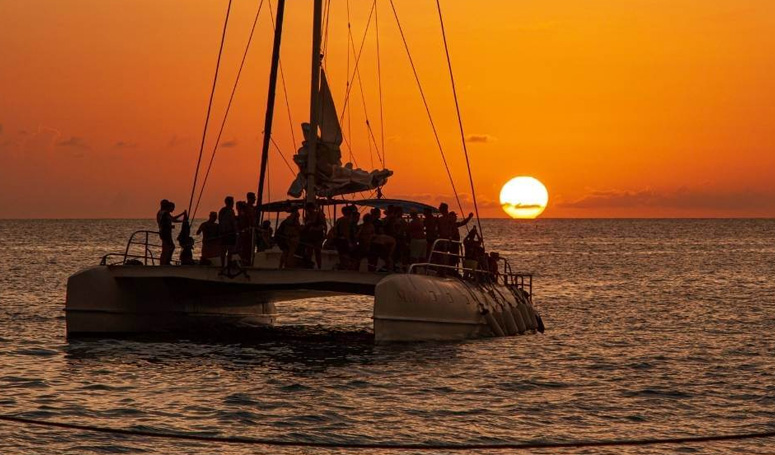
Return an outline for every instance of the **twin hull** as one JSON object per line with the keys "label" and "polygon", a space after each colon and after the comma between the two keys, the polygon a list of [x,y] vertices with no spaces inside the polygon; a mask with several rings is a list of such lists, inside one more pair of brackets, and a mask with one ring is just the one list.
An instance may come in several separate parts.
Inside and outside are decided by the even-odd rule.
{"label": "twin hull", "polygon": [[374,333],[376,342],[426,340],[455,340],[478,337],[511,335],[533,331],[538,327],[536,315],[527,297],[502,285],[478,285],[451,278],[402,274],[388,275],[342,271],[245,269],[242,273],[227,273],[216,267],[186,266],[97,266],[78,273],[68,279],[66,307],[67,335],[120,334],[209,330],[216,327],[272,326],[278,321],[274,304],[285,301],[344,294],[374,295]]}

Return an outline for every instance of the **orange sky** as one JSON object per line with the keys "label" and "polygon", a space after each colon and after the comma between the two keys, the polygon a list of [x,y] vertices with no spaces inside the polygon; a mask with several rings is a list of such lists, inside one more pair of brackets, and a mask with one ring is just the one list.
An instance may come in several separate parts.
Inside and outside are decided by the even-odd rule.
{"label": "orange sky", "polygon": [[[482,216],[504,216],[496,201],[501,186],[514,175],[532,175],[547,184],[551,201],[544,217],[620,217],[775,216],[775,2],[768,0],[564,0],[471,2],[442,1]],[[187,206],[227,0],[0,0],[0,217],[152,217],[163,196]],[[451,191],[387,0],[378,0],[387,163],[396,173],[384,191],[387,197],[417,197],[428,202],[451,198]],[[255,191],[271,48],[271,23],[265,6],[201,210],[216,210],[224,195]],[[434,1],[394,0],[459,189],[469,193]],[[300,136],[298,124],[308,116],[311,0],[289,0],[282,55],[296,137]],[[235,0],[212,124],[219,125],[258,1]],[[346,0],[332,0],[327,66],[338,107],[342,105],[346,68]],[[380,140],[375,42],[372,23],[361,62],[366,107],[376,136]],[[361,96],[356,84],[351,100],[351,139],[359,165],[371,167]],[[289,160],[294,150],[283,93],[278,93],[274,136]],[[270,169],[271,197],[283,197],[292,176],[276,152],[272,151]],[[360,44],[371,1],[350,0],[355,44]],[[212,134],[205,155],[212,150]]]}

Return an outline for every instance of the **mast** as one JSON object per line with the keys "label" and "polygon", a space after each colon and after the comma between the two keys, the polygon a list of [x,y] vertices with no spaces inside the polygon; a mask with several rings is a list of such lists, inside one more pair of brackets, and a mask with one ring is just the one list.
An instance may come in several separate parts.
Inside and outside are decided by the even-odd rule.
{"label": "mast", "polygon": [[319,105],[321,58],[322,22],[322,0],[314,0],[313,25],[312,48],[312,68],[311,87],[310,124],[311,138],[308,138],[307,177],[306,200],[315,204],[316,198],[315,184],[316,164],[316,155],[319,119]]}
{"label": "mast", "polygon": [[278,4],[274,36],[273,50],[270,71],[267,101],[261,159],[261,163],[257,193],[257,204],[254,230],[251,236],[251,259],[250,263],[253,264],[256,247],[256,227],[261,221],[263,214],[260,209],[263,202],[263,198],[271,137],[276,90],[282,32],[285,0],[278,0]]}
{"label": "mast", "polygon": [[257,222],[261,221],[261,215],[260,208],[263,202],[263,196],[268,160],[268,156],[271,138],[277,79],[282,31],[285,0],[279,0],[278,4],[274,37],[273,51],[270,70],[269,83],[262,149],[261,162],[257,196]]}

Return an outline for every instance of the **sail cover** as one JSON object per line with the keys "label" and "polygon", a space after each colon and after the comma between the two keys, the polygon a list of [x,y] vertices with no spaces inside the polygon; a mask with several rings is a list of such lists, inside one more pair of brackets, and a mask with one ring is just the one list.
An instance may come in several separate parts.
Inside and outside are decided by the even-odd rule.
{"label": "sail cover", "polygon": [[316,173],[315,186],[317,195],[328,197],[370,190],[385,185],[393,172],[387,169],[367,171],[362,169],[353,168],[352,163],[342,164],[340,147],[343,139],[342,133],[332,95],[330,91],[325,72],[321,71],[320,104],[319,116],[320,136],[312,131],[309,123],[303,123],[302,128],[305,140],[295,156],[293,161],[299,166],[299,172],[288,190],[288,194],[293,197],[300,197],[306,186],[307,158],[309,154],[309,145],[311,140],[316,140]]}

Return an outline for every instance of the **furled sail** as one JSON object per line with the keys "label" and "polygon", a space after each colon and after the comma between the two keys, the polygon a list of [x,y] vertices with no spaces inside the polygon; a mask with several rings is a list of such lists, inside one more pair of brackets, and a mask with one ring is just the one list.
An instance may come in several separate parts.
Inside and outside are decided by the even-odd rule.
{"label": "furled sail", "polygon": [[319,116],[320,136],[313,132],[308,123],[303,123],[302,128],[305,140],[295,156],[294,161],[299,167],[299,171],[287,193],[293,197],[300,197],[306,186],[307,158],[309,154],[308,148],[311,140],[317,140],[316,153],[316,177],[315,182],[316,194],[327,197],[370,190],[385,185],[392,172],[386,169],[368,171],[361,169],[354,168],[351,162],[342,165],[340,147],[343,139],[342,133],[332,95],[324,72],[321,71],[320,104]]}

